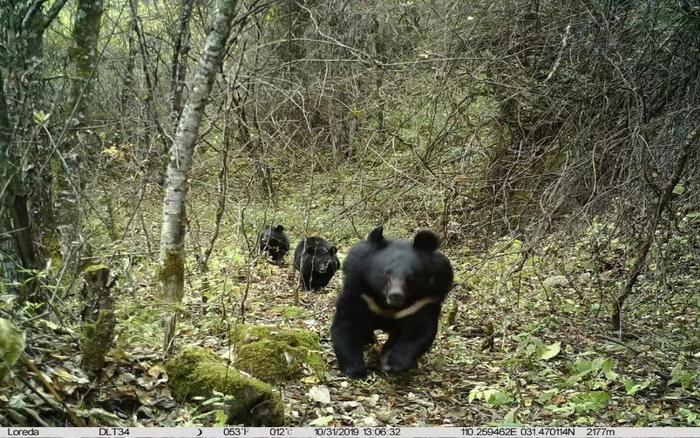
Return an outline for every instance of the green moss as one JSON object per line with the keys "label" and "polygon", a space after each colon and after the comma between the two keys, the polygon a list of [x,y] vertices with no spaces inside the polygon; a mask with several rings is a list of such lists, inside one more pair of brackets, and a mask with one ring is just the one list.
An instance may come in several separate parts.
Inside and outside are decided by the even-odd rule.
{"label": "green moss", "polygon": [[[161,283],[168,283],[172,282],[178,284],[182,284],[184,281],[184,260],[182,252],[176,251],[168,250],[164,257],[158,273],[158,277]],[[182,293],[179,293],[178,300],[182,299]]]}
{"label": "green moss", "polygon": [[182,351],[165,364],[169,379],[169,384],[174,396],[183,400],[198,396],[208,397],[214,391],[220,392],[232,397],[232,401],[226,408],[229,418],[228,422],[234,424],[242,424],[252,426],[273,426],[283,424],[284,417],[282,400],[272,389],[269,385],[244,375],[237,370],[229,366],[211,352],[198,347],[193,347]]}
{"label": "green moss", "polygon": [[63,257],[62,256],[60,243],[58,237],[56,233],[50,233],[42,233],[41,240],[43,246],[46,253],[48,257],[51,261],[51,266],[59,267],[62,266]]}
{"label": "green moss", "polygon": [[296,319],[301,318],[308,314],[308,310],[301,307],[295,306],[277,306],[272,309],[272,311],[278,313],[282,316],[287,319]]}
{"label": "green moss", "polygon": [[163,259],[161,267],[159,273],[160,278],[166,278],[177,275],[181,275],[182,271],[181,267],[184,262],[182,253],[180,251],[176,251],[168,250],[165,255]]}
{"label": "green moss", "polygon": [[309,369],[312,373],[321,375],[325,369],[325,364],[319,352],[303,347],[294,347],[280,341],[266,339],[245,344],[238,348],[235,362],[237,367],[264,381],[278,383],[294,379],[304,374],[304,369]]}
{"label": "green moss", "polygon": [[87,323],[83,325],[81,338],[82,360],[82,365],[89,374],[98,374],[101,370],[104,364],[105,356],[111,345],[114,338],[115,320],[114,313],[110,310],[104,309],[99,312],[98,318],[95,323]]}
{"label": "green moss", "polygon": [[231,330],[230,335],[234,343],[243,344],[266,339],[280,341],[292,347],[304,347],[311,349],[319,350],[320,339],[318,335],[311,331],[303,329],[287,329],[274,326],[252,325],[243,324],[235,327]]}
{"label": "green moss", "polygon": [[235,363],[238,368],[249,373],[254,376],[268,382],[277,383],[297,378],[307,372],[322,376],[325,370],[325,362],[320,353],[320,339],[316,333],[303,329],[288,329],[271,326],[239,325],[231,331],[231,338],[238,346]]}

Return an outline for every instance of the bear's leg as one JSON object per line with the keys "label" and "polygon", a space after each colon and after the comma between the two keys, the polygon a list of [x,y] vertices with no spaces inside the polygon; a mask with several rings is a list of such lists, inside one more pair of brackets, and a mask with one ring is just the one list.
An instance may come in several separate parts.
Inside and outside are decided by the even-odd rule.
{"label": "bear's leg", "polygon": [[371,335],[371,328],[362,322],[355,321],[348,319],[335,319],[331,328],[331,336],[335,353],[341,369],[342,373],[354,379],[367,377],[363,354],[365,342]]}
{"label": "bear's leg", "polygon": [[282,251],[277,251],[273,257],[274,263],[281,267],[282,267],[284,262],[283,261],[286,254],[286,253]]}
{"label": "bear's leg", "polygon": [[427,313],[406,318],[402,323],[390,336],[383,349],[381,360],[382,370],[386,372],[399,372],[411,369],[416,368],[418,359],[431,347],[437,333],[438,315],[432,315],[436,312],[427,312]]}

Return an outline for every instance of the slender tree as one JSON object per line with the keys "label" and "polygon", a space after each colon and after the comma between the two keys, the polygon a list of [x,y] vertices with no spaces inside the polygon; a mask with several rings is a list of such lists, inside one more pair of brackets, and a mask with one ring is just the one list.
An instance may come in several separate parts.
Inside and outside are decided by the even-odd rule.
{"label": "slender tree", "polygon": [[78,234],[80,230],[79,221],[80,217],[78,193],[79,179],[78,169],[81,152],[79,146],[80,140],[77,134],[85,124],[87,113],[87,99],[90,93],[98,60],[98,44],[104,5],[103,0],[80,0],[76,9],[73,32],[74,44],[70,52],[70,59],[73,70],[70,99],[67,108],[67,116],[74,130],[72,137],[67,143],[70,147],[63,148],[55,167],[56,179],[55,207],[57,226],[65,264],[69,263],[79,249]]}
{"label": "slender tree", "polygon": [[163,220],[161,234],[161,265],[159,275],[166,310],[165,321],[164,346],[166,353],[171,348],[174,338],[177,321],[177,306],[184,294],[184,252],[186,213],[186,197],[188,189],[188,176],[192,163],[193,152],[199,129],[215,78],[223,59],[227,39],[231,31],[233,20],[236,14],[238,0],[220,0],[212,28],[207,38],[202,56],[170,150],[170,158],[167,168],[167,181],[163,205]]}
{"label": "slender tree", "polygon": [[187,58],[190,48],[190,21],[192,14],[194,0],[182,0],[179,24],[179,30],[175,38],[175,43],[173,49],[173,55],[171,69],[171,85],[172,115],[174,120],[178,121],[182,111],[182,103],[187,71]]}

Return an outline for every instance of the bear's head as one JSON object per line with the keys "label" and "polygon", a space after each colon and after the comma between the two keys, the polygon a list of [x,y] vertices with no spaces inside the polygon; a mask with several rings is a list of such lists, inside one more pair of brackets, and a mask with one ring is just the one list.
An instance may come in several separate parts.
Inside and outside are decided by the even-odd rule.
{"label": "bear's head", "polygon": [[320,273],[333,272],[337,269],[336,260],[337,248],[334,246],[327,247],[323,245],[309,245],[305,250],[306,255],[312,266],[313,271]]}
{"label": "bear's head", "polygon": [[414,236],[413,241],[385,239],[383,235],[383,227],[379,226],[370,232],[367,241],[374,249],[367,274],[367,281],[374,292],[379,292],[388,305],[395,308],[400,308],[407,303],[414,301],[429,291],[429,287],[433,281],[433,274],[430,264],[430,254],[439,249],[440,243],[439,238],[434,232],[427,230],[420,231]]}

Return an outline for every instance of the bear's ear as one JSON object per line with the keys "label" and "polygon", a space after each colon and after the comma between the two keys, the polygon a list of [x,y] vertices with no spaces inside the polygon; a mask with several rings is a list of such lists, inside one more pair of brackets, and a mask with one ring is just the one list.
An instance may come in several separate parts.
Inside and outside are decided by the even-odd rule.
{"label": "bear's ear", "polygon": [[367,238],[368,241],[372,243],[377,245],[382,244],[385,240],[383,234],[383,226],[378,226],[370,232]]}
{"label": "bear's ear", "polygon": [[415,236],[413,240],[413,246],[416,250],[432,252],[437,250],[440,246],[440,242],[439,238],[437,234],[429,230],[423,230],[418,232]]}
{"label": "bear's ear", "polygon": [[329,249],[329,253],[332,255],[336,255],[337,253],[337,247],[335,246],[331,246]]}
{"label": "bear's ear", "polygon": [[275,227],[275,230],[279,232],[283,232],[284,230],[284,229],[283,225],[280,224]]}

